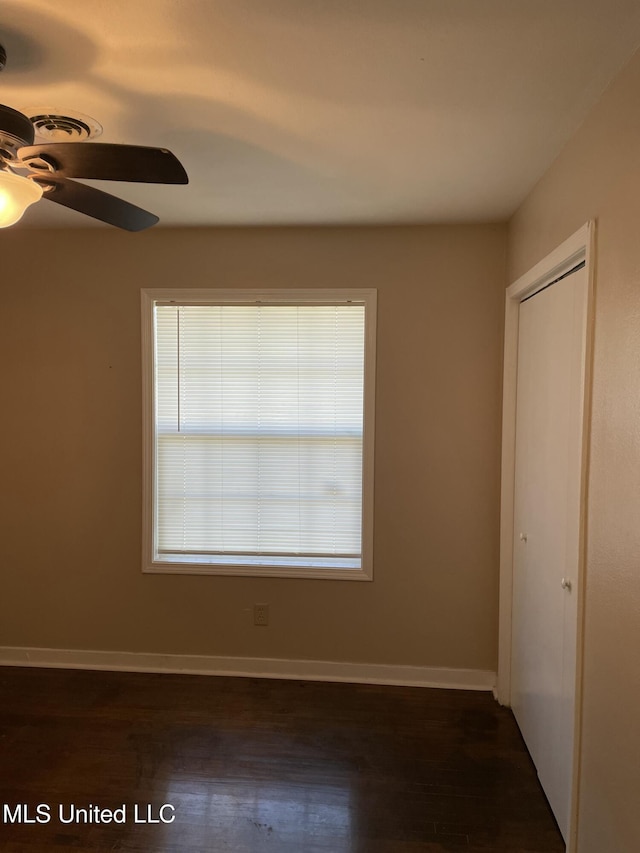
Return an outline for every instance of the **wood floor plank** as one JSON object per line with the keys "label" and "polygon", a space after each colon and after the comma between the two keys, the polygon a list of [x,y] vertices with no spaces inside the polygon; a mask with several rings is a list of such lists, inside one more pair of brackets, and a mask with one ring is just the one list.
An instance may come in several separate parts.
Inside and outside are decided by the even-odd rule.
{"label": "wood floor plank", "polygon": [[[440,853],[463,850],[467,853],[559,853],[565,849],[510,711],[499,707],[489,694],[446,690],[233,678],[0,667],[0,808],[25,804],[31,817],[39,803],[51,806],[51,821],[39,824],[0,822],[0,846],[7,853],[129,851],[133,853]],[[70,807],[126,808],[126,823],[60,823],[58,806],[68,818]],[[175,809],[174,823],[134,823],[134,807],[145,817],[148,803],[154,820],[165,802]]]}

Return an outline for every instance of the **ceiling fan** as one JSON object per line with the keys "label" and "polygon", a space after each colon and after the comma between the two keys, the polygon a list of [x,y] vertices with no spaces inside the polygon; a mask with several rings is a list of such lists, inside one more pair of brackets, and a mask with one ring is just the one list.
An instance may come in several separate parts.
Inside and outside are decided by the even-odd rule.
{"label": "ceiling fan", "polygon": [[[140,231],[153,225],[159,221],[157,216],[122,199],[72,179],[77,178],[169,184],[188,184],[188,176],[178,159],[167,149],[128,145],[66,141],[34,145],[35,133],[34,125],[28,116],[10,107],[0,104],[0,228],[10,226],[19,220],[29,205],[44,198],[125,230]],[[0,72],[6,61],[6,53],[0,44]]]}

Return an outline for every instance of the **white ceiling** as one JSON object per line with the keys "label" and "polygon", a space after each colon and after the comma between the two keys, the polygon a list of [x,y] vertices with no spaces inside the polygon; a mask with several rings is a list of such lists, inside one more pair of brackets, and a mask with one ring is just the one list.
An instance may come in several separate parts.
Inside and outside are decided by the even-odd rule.
{"label": "white ceiling", "polygon": [[[0,41],[7,49],[9,63],[0,77],[0,102],[24,111],[33,107],[89,114],[105,127],[100,141],[168,147],[181,159],[191,177],[189,187],[101,183],[101,187],[157,213],[163,225],[330,224],[496,221],[509,216],[551,162],[606,86],[640,43],[640,0],[1,0]],[[93,224],[88,218],[44,201],[29,209],[21,225],[81,226]]]}

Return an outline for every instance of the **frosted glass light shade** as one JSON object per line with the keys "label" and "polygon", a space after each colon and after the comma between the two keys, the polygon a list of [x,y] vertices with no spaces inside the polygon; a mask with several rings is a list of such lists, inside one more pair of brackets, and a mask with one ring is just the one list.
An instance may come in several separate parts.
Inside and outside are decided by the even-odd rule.
{"label": "frosted glass light shade", "polygon": [[39,200],[43,193],[42,187],[33,181],[21,176],[6,172],[0,172],[0,228],[11,226],[17,222],[23,215],[28,206]]}

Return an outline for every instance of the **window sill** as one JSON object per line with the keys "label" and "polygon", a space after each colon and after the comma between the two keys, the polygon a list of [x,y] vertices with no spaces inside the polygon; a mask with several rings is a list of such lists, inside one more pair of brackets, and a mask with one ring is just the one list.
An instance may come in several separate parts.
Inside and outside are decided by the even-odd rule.
{"label": "window sill", "polygon": [[318,566],[231,565],[196,562],[171,562],[164,560],[150,562],[143,567],[143,573],[154,574],[189,575],[210,575],[244,577],[261,577],[363,581],[373,581],[372,574],[363,568],[328,567]]}

